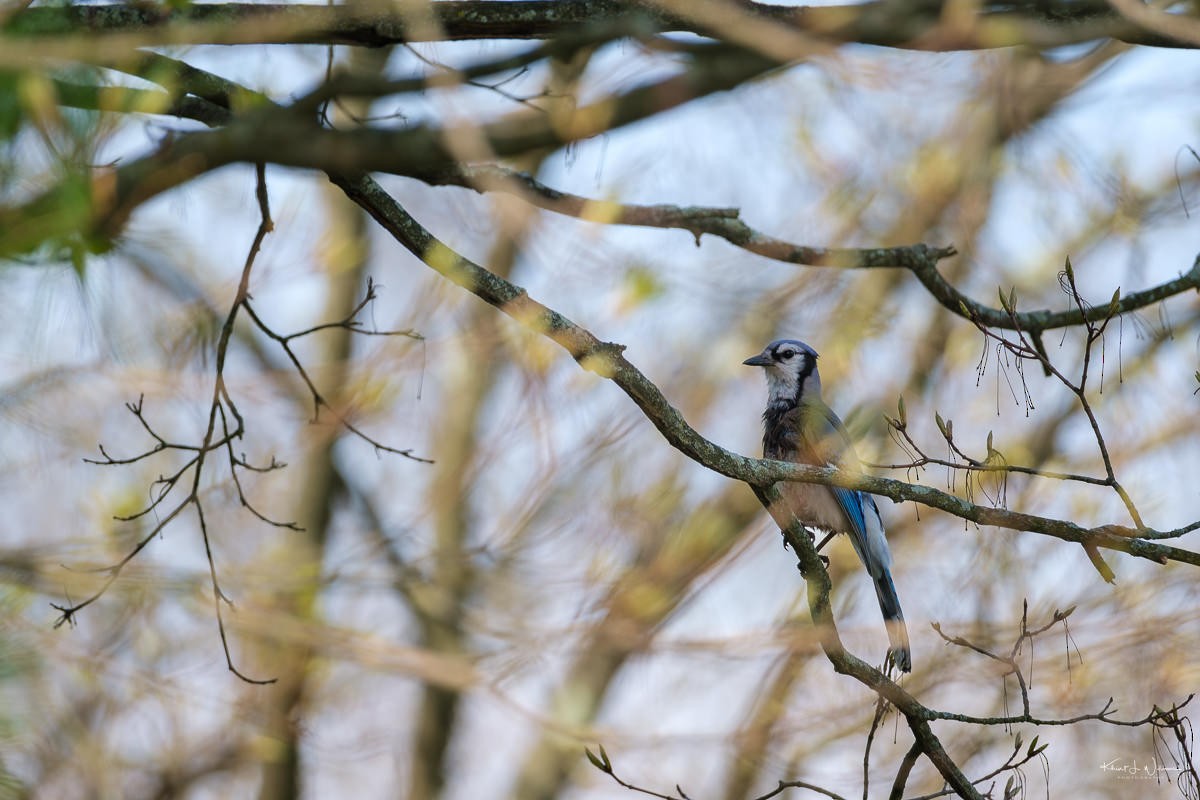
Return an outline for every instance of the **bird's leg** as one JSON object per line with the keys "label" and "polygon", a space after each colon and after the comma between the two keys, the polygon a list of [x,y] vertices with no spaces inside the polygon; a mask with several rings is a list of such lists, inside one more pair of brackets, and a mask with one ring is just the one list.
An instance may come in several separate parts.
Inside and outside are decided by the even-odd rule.
{"label": "bird's leg", "polygon": [[[825,567],[829,566],[830,561],[828,557],[819,554],[820,551],[825,545],[836,534],[830,533],[816,546],[820,558]],[[815,541],[815,535],[811,528],[805,526],[801,529],[809,536],[810,540]],[[783,541],[785,549],[789,548],[785,534]]]}
{"label": "bird's leg", "polygon": [[[826,556],[820,553],[820,552],[824,547],[836,534],[836,532],[830,532],[816,545],[816,549],[825,567],[828,567],[830,563],[830,559]],[[812,531],[806,528],[805,530],[809,533],[810,537],[816,539],[813,536]]]}

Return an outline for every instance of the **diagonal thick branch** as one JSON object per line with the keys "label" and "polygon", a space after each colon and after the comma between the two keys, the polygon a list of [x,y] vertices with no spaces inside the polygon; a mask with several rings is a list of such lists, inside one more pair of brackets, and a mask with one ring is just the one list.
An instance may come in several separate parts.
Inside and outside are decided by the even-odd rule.
{"label": "diagonal thick branch", "polygon": [[635,403],[672,446],[711,470],[760,488],[782,480],[828,484],[865,491],[898,501],[911,500],[978,524],[1039,533],[1086,546],[1115,550],[1164,564],[1171,560],[1200,567],[1200,554],[1150,540],[1183,534],[1200,526],[1200,522],[1177,531],[1137,530],[1112,524],[1088,529],[1072,522],[976,504],[933,488],[828,468],[749,458],[729,451],[702,437],[664,397],[658,387],[622,355],[623,346],[605,342],[559,313],[531,298],[524,290],[458,254],[428,232],[371,178],[336,176],[330,178],[412,253],[444,276],[504,312],[524,326],[547,337],[566,349],[583,368],[615,382]]}

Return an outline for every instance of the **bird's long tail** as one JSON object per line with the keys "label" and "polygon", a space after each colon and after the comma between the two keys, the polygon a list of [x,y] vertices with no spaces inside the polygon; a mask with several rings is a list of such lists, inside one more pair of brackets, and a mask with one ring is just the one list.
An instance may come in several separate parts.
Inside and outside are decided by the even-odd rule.
{"label": "bird's long tail", "polygon": [[873,579],[883,617],[885,621],[891,646],[889,652],[892,662],[904,673],[911,672],[911,657],[908,633],[894,582],[889,571],[884,568],[879,576]]}

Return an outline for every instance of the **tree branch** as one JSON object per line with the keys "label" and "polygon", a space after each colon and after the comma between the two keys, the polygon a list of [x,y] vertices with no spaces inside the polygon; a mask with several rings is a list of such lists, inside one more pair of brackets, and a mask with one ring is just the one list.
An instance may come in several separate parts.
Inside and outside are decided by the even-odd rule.
{"label": "tree branch", "polygon": [[[953,247],[933,247],[924,244],[877,248],[828,248],[803,245],[773,237],[744,223],[737,208],[685,207],[670,204],[634,205],[583,197],[553,189],[527,174],[501,166],[456,164],[412,176],[432,185],[458,186],[479,192],[498,191],[513,194],[538,208],[592,222],[689,231],[699,241],[703,234],[719,237],[746,251],[782,262],[800,265],[846,269],[900,268],[910,270],[941,306],[966,319],[991,328],[1037,332],[1106,320],[1114,312],[1111,306],[1078,305],[1066,311],[1041,310],[1020,312],[987,306],[963,294],[941,276],[937,269],[938,262],[958,254]],[[1200,256],[1186,274],[1157,286],[1122,297],[1116,305],[1116,314],[1137,310],[1190,290],[1200,290]]]}
{"label": "tree branch", "polygon": [[[221,129],[175,135],[151,154],[91,179],[91,208],[78,204],[79,181],[66,181],[22,206],[0,208],[0,256],[21,253],[54,239],[82,232],[88,237],[114,237],[137,206],[163,192],[220,167],[236,162],[277,164],[347,174],[376,171],[408,176],[458,162],[449,144],[459,132],[451,127],[419,126],[400,130],[361,128],[341,132],[317,126],[315,115],[300,115],[274,105],[246,113]],[[722,44],[698,49],[684,72],[607,97],[577,109],[565,118],[527,109],[474,128],[490,153],[502,158],[589,138],[673,108],[705,95],[731,89],[778,66],[774,61]]]}
{"label": "tree branch", "polygon": [[[539,39],[554,37],[617,19],[639,18],[656,30],[720,36],[720,31],[689,14],[670,13],[654,3],[613,0],[512,0],[503,3],[472,0],[447,0],[429,5],[420,16],[381,4],[345,6],[234,3],[190,4],[175,8],[135,3],[28,8],[14,15],[4,27],[5,38],[87,36],[97,48],[111,35],[151,34],[140,44],[278,44],[299,43],[377,47],[430,40]],[[783,32],[811,34],[836,43],[852,42],[905,49],[941,51],[987,49],[1015,46],[1054,47],[1109,38],[1142,45],[1189,48],[1197,46],[1191,37],[1115,13],[1107,4],[1092,1],[1004,2],[983,3],[969,25],[943,25],[939,4],[891,3],[884,1],[855,5],[794,7],[752,2],[714,4],[718,12],[741,14],[776,25]],[[430,24],[420,24],[423,15]]]}

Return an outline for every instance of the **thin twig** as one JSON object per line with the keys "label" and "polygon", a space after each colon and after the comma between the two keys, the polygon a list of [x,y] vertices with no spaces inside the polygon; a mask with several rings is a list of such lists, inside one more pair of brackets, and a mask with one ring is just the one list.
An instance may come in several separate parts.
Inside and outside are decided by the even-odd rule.
{"label": "thin twig", "polygon": [[290,344],[294,339],[331,328],[344,328],[356,333],[384,336],[403,336],[420,339],[420,335],[410,331],[363,331],[356,317],[375,297],[375,288],[372,281],[368,281],[367,290],[363,300],[359,303],[348,317],[338,322],[319,325],[286,336],[276,332],[260,317],[248,300],[242,305],[257,328],[265,335],[279,344],[310,393],[313,405],[313,422],[318,421],[321,408],[327,409],[344,428],[371,445],[378,451],[391,453],[422,463],[433,463],[431,460],[415,455],[411,449],[400,449],[383,443],[361,430],[327,400],[317,387]]}

